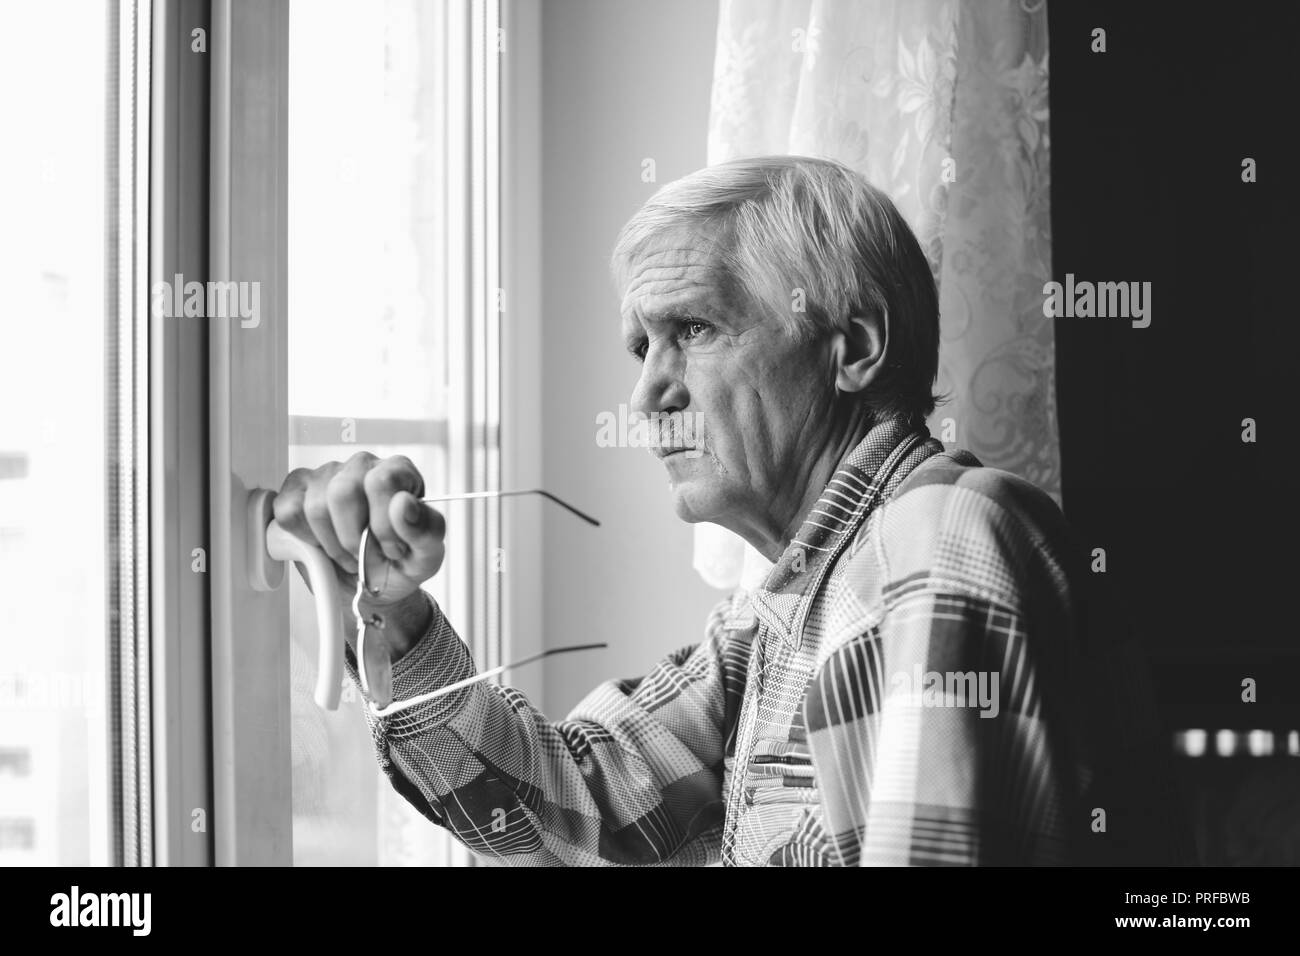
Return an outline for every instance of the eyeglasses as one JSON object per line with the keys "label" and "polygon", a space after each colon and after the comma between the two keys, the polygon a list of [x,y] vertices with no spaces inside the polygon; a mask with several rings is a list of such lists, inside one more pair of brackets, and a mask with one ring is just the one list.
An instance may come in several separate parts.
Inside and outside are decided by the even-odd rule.
{"label": "eyeglasses", "polygon": [[[378,716],[388,716],[452,693],[505,672],[551,656],[608,647],[607,643],[591,643],[555,648],[486,670],[462,681],[398,702],[391,701],[391,665],[387,641],[381,637],[385,624],[381,615],[363,615],[360,603],[363,596],[382,594],[383,587],[371,587],[367,580],[367,550],[369,542],[369,525],[362,532],[359,548],[357,587],[352,603],[352,609],[357,621],[356,653],[358,674],[362,691],[372,712]],[[596,527],[600,526],[600,521],[544,489],[523,490],[487,491],[438,496],[421,499],[422,503],[431,503],[528,495],[539,495],[562,507],[577,517]],[[381,631],[380,640],[367,647],[367,631],[371,628]],[[379,684],[372,682],[369,670],[372,663],[379,669]],[[372,662],[367,659],[372,656],[378,659]]]}

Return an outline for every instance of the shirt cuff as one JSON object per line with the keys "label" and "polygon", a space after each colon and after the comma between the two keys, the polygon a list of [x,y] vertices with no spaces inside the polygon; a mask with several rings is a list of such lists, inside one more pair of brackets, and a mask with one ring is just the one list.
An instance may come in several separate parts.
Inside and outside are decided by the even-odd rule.
{"label": "shirt cuff", "polygon": [[[469,649],[456,633],[431,595],[421,590],[431,612],[429,625],[414,646],[393,665],[392,674],[393,703],[399,703],[431,692],[474,676],[477,672]],[[464,706],[476,688],[472,685],[382,718],[386,723],[386,731],[390,738],[403,736],[447,722]]]}

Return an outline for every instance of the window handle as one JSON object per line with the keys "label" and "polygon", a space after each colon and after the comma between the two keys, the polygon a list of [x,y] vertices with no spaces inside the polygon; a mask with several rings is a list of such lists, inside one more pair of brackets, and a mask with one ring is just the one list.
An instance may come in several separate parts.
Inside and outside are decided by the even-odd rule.
{"label": "window handle", "polygon": [[277,590],[284,579],[285,561],[300,562],[306,570],[314,600],[319,631],[318,668],[314,699],[322,709],[336,710],[340,701],[343,678],[343,649],[345,645],[339,587],[332,562],[322,550],[306,543],[285,531],[273,518],[272,506],[275,493],[266,489],[257,489],[249,496],[247,537],[250,584],[258,591]]}

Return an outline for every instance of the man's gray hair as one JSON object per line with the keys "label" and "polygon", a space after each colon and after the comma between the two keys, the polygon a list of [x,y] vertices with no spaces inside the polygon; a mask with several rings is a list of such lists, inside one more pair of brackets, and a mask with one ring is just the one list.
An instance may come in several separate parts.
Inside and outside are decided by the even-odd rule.
{"label": "man's gray hair", "polygon": [[877,417],[898,414],[922,420],[935,406],[932,388],[938,369],[939,325],[938,296],[930,265],[911,229],[888,197],[858,173],[838,162],[801,156],[767,156],[734,160],[700,170],[666,185],[654,194],[619,232],[611,267],[621,289],[628,269],[657,235],[683,229],[711,234],[718,265],[743,298],[736,304],[759,309],[776,318],[794,338],[803,340],[834,330],[847,330],[849,317],[878,314],[888,329],[888,365],[878,383],[864,395]]}

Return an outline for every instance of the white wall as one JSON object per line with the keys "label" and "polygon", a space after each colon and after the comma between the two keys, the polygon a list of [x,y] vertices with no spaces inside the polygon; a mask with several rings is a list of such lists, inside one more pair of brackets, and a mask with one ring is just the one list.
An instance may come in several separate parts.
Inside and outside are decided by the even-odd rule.
{"label": "white wall", "polygon": [[[642,675],[669,650],[701,640],[705,616],[721,595],[705,585],[691,568],[692,530],[672,512],[663,467],[643,449],[598,448],[596,416],[629,401],[638,369],[621,344],[618,303],[606,266],[619,227],[658,186],[704,166],[717,11],[713,0],[545,0],[542,4],[542,450],[545,487],[601,518],[604,526],[595,530],[555,507],[546,507],[543,520],[543,613],[547,647],[609,639],[612,648],[547,660],[543,707],[552,719],[560,718],[601,679]],[[656,161],[657,183],[642,182],[642,160]]]}

